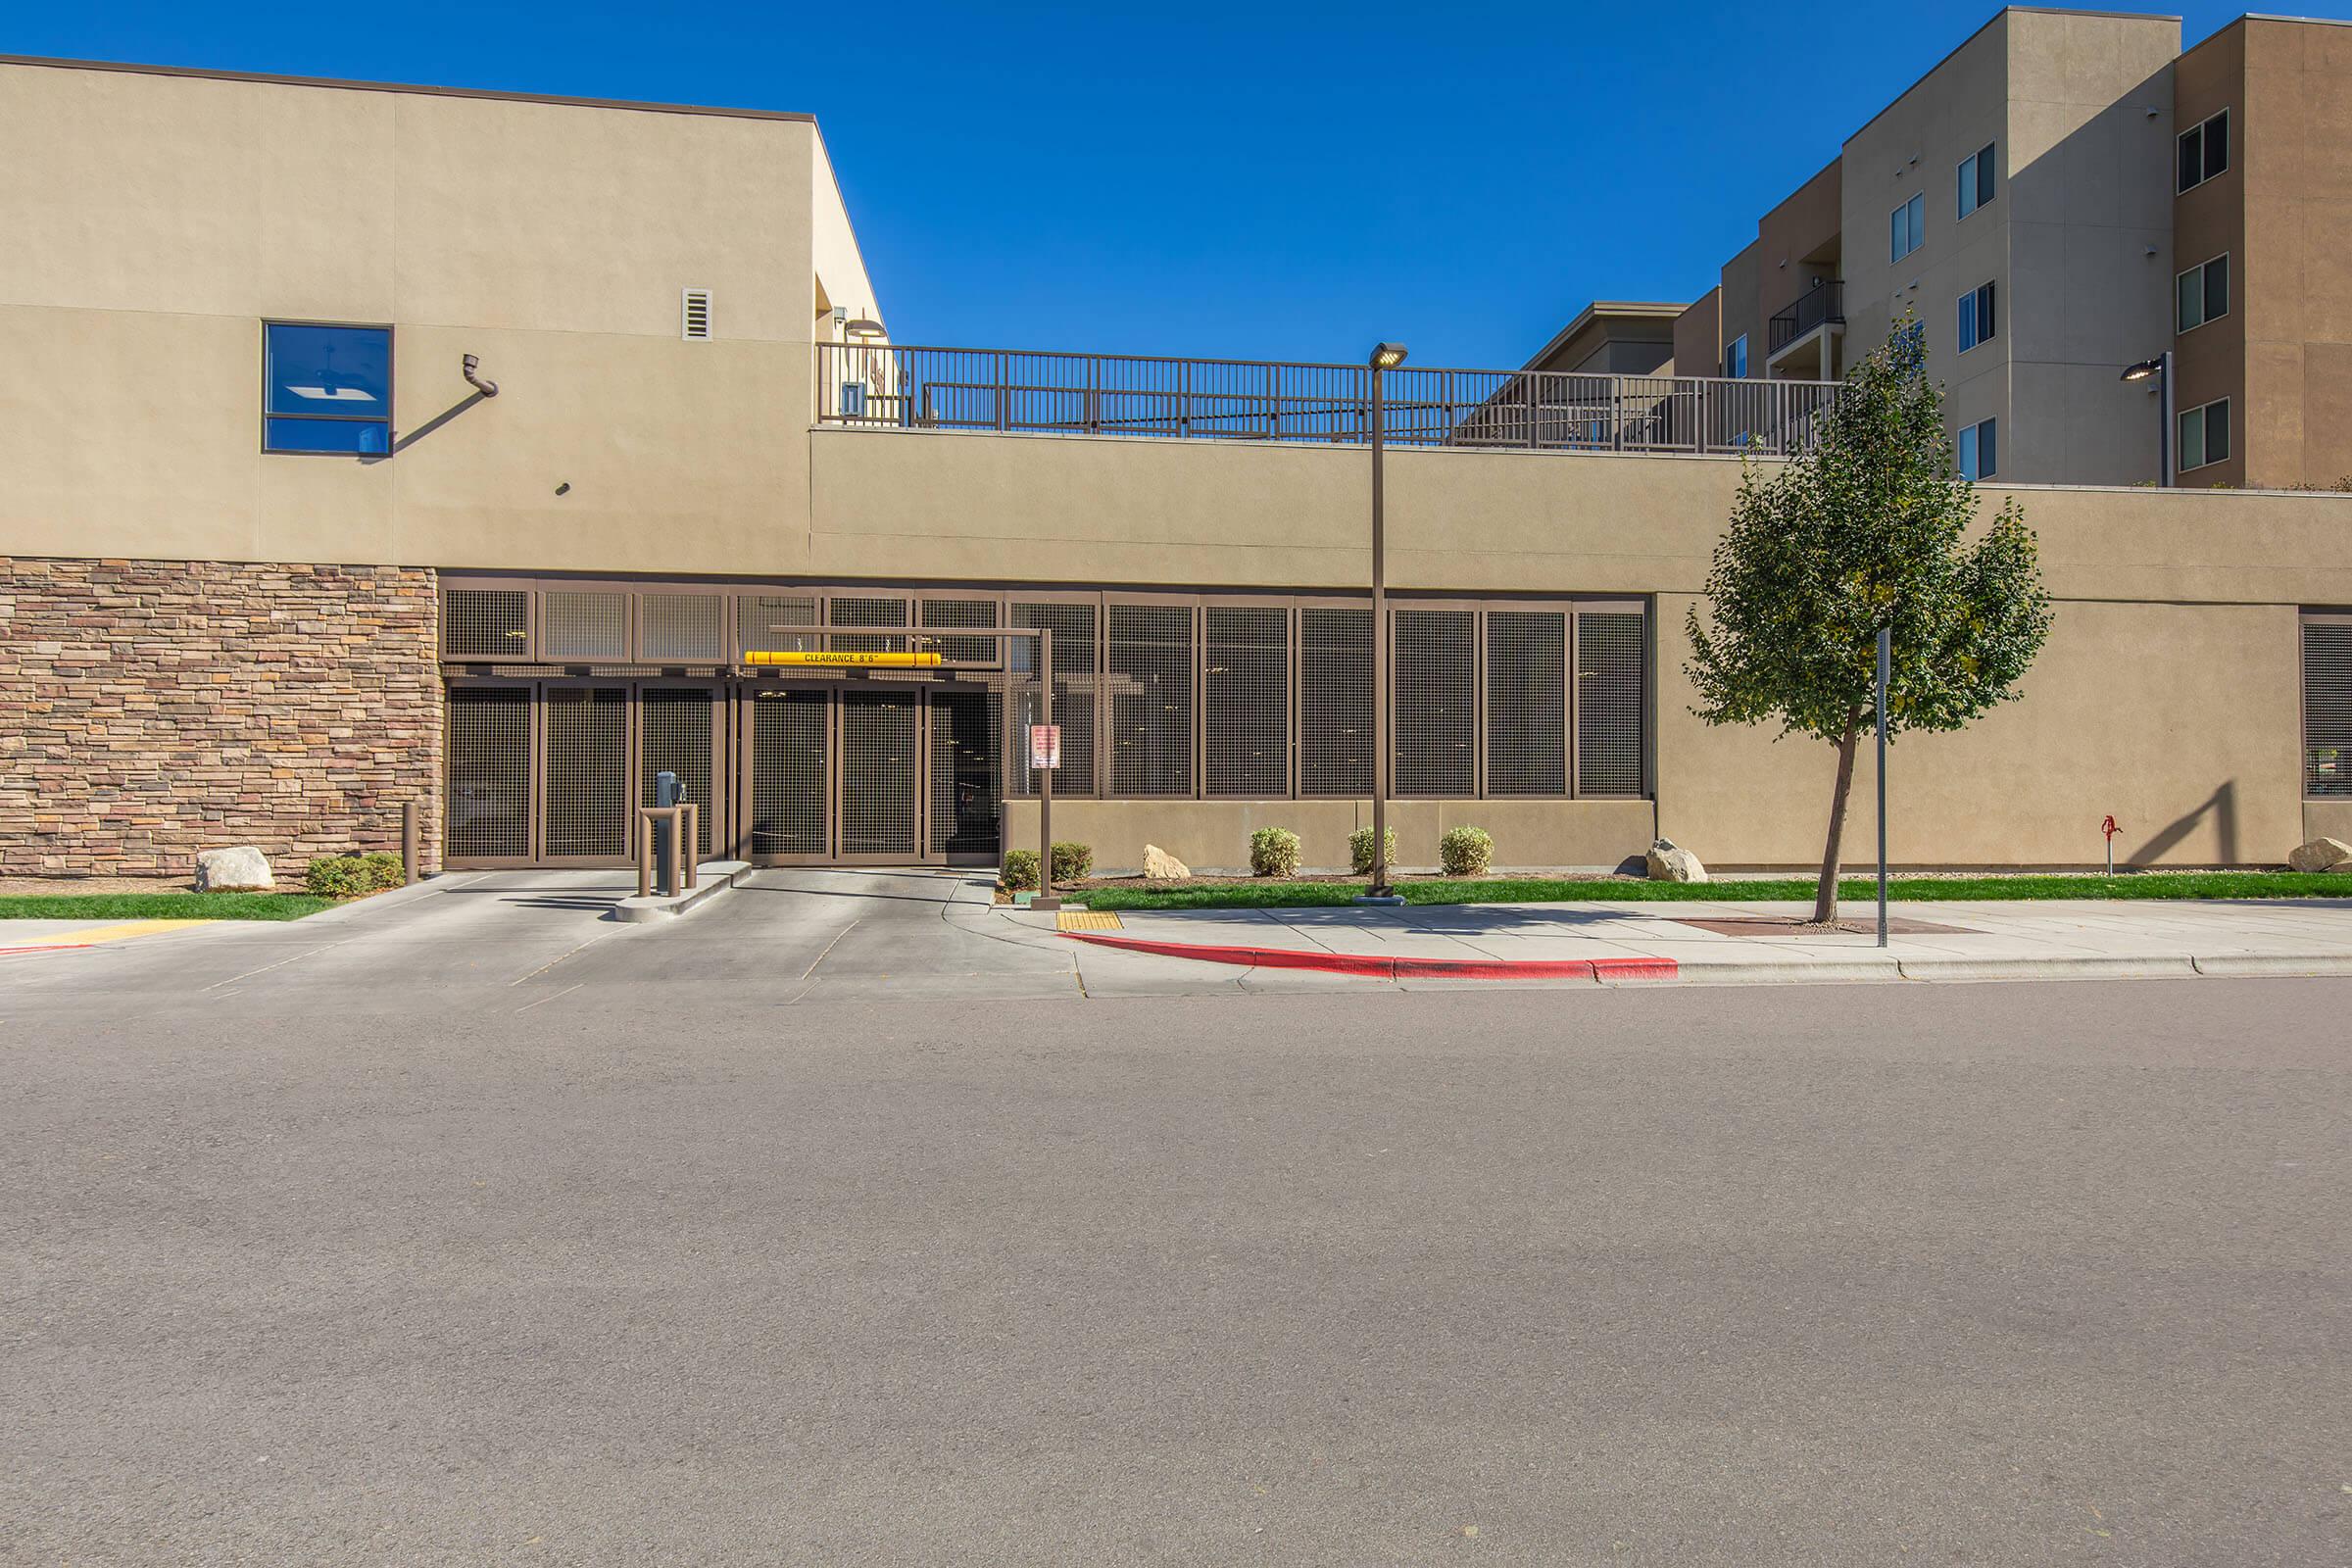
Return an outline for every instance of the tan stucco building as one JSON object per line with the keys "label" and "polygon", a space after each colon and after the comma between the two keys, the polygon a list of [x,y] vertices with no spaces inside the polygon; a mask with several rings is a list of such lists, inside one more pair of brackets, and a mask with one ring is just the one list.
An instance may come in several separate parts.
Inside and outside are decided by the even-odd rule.
{"label": "tan stucco building", "polygon": [[[1372,792],[1364,368],[904,347],[868,279],[816,125],[804,117],[15,60],[0,63],[0,223],[29,239],[0,257],[0,870],[183,869],[199,846],[256,841],[279,858],[390,845],[404,802],[424,808],[428,860],[453,864],[616,862],[657,769],[684,777],[713,849],[766,860],[988,860],[1035,831],[1031,781],[1011,744],[1038,696],[1032,671],[956,629],[1050,627],[1063,753],[1054,822],[1120,868],[1154,841],[1202,868],[1241,866],[1253,826],[1297,827],[1309,864],[1339,865]],[[1429,864],[1444,826],[1486,825],[1508,866],[1615,866],[1663,832],[1719,865],[1799,865],[1819,854],[1829,752],[1690,717],[1683,632],[1742,468],[1802,438],[1822,389],[1666,374],[1691,314],[1628,305],[1600,313],[1537,370],[1395,372],[1387,493],[1396,727],[1390,785],[1404,861]],[[2109,812],[2134,863],[2274,863],[2310,831],[2352,827],[2334,794],[2334,717],[2307,736],[2303,675],[2336,658],[2331,608],[2352,605],[2352,496],[2018,487],[2043,547],[2058,623],[2023,698],[1960,736],[1904,739],[1895,750],[1892,859],[1905,864],[2088,864]],[[753,668],[750,653],[812,651],[814,623],[877,628],[833,649],[942,652],[939,669]],[[1767,296],[1728,278],[1710,309],[1726,325]]]}
{"label": "tan stucco building", "polygon": [[[2294,489],[2333,487],[2352,477],[2352,193],[2343,171],[2352,168],[2352,24],[2304,19],[2244,16],[2182,54],[2179,17],[2013,7],[2002,10],[1844,141],[1837,158],[1758,221],[1757,238],[1722,266],[1720,284],[1675,322],[1673,366],[1684,375],[1836,377],[1907,317],[1920,322],[1961,461],[1976,474],[2014,482],[2127,485],[2154,481],[2168,462],[2180,485]],[[2171,453],[2157,450],[2167,420],[2156,378],[2121,383],[2122,368],[2177,351]]]}

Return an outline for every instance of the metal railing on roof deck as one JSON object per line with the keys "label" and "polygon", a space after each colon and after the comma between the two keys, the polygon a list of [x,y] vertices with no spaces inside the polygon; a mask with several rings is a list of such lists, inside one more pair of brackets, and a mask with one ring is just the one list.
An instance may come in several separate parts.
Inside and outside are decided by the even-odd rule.
{"label": "metal railing on roof deck", "polygon": [[[1363,366],[1181,359],[849,343],[816,345],[818,422],[853,427],[1033,432],[1349,445],[1369,440],[1371,372]],[[1408,366],[1385,373],[1385,440],[1399,446],[1592,452],[1786,454],[1803,447],[1837,398],[1836,382],[1615,375],[1548,371],[1426,368]]]}

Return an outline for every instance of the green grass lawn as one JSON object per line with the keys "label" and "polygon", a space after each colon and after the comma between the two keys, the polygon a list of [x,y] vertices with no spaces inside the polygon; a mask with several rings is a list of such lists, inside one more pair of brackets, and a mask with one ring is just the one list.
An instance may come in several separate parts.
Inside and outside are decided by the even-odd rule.
{"label": "green grass lawn", "polygon": [[331,906],[337,901],[306,895],[267,893],[183,893],[0,896],[0,919],[102,919],[106,920],[185,919],[293,920]]}
{"label": "green grass lawn", "polygon": [[[1889,899],[1905,902],[1990,900],[2166,900],[2352,898],[2352,873],[2244,872],[2158,872],[2121,875],[2066,874],[1890,879]],[[1575,902],[1812,901],[1815,878],[1719,880],[1705,884],[1680,884],[1630,879],[1589,880],[1499,876],[1480,879],[1437,879],[1399,882],[1396,889],[1410,905]],[[1276,908],[1345,906],[1360,891],[1360,884],[1329,882],[1255,882],[1159,889],[1110,888],[1070,891],[1069,898],[1098,910],[1136,910],[1242,907]],[[1854,878],[1841,881],[1840,898],[1858,901],[1876,899],[1875,879]]]}

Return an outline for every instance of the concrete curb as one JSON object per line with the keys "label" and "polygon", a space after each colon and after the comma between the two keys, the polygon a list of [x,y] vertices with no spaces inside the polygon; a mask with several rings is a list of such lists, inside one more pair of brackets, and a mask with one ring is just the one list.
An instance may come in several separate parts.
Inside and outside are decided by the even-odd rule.
{"label": "concrete curb", "polygon": [[1644,957],[1549,960],[1461,959],[1407,957],[1257,947],[1190,944],[1064,931],[1057,934],[1069,940],[1157,956],[1258,968],[1280,968],[1387,979],[1500,979],[1668,980],[1676,977],[1677,959]]}
{"label": "concrete curb", "polygon": [[637,923],[680,915],[731,889],[738,878],[754,869],[747,861],[705,861],[696,866],[697,886],[673,895],[631,896],[618,901],[612,916],[618,921]]}
{"label": "concrete curb", "polygon": [[1879,956],[1807,960],[1713,961],[1648,957],[1538,960],[1425,958],[1234,945],[1193,944],[1134,937],[1064,931],[1057,934],[1067,940],[1154,956],[1254,968],[1300,970],[1377,979],[1489,981],[1587,980],[1614,987],[1667,984],[1824,984],[2230,977],[2296,977],[2352,976],[2352,956],[2238,954],[2200,957],[2183,955],[2091,955],[2039,957]]}
{"label": "concrete curb", "polygon": [[2303,955],[2232,954],[2197,957],[2192,960],[2199,975],[2211,977],[2316,977],[2352,975],[2352,955]]}

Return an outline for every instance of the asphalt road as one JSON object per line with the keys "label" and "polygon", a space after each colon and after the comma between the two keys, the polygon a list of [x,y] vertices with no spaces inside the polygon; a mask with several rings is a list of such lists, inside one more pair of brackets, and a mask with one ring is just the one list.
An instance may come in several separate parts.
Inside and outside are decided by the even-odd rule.
{"label": "asphalt road", "polygon": [[612,933],[578,891],[551,881],[534,906],[442,905],[367,923],[136,944],[0,966],[0,1561],[30,1563],[1601,1563],[2341,1564],[2352,1560],[2352,1168],[2343,1029],[2352,981],[1400,992],[1345,984],[1288,994],[1105,995],[1042,950],[989,956],[933,897],[736,896],[655,934]]}

